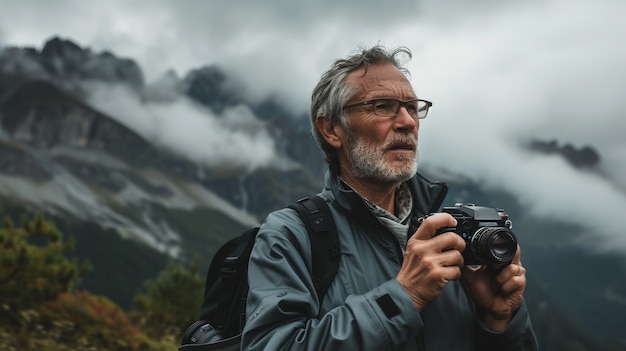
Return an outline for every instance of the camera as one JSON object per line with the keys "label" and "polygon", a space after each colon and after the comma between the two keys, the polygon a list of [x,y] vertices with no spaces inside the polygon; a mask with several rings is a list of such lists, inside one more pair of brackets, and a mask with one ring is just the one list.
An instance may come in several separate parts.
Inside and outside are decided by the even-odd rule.
{"label": "camera", "polygon": [[206,321],[200,320],[192,324],[186,331],[183,336],[181,344],[183,345],[194,344],[206,344],[215,342],[224,339],[222,332],[214,327]]}
{"label": "camera", "polygon": [[463,238],[467,244],[463,254],[465,265],[503,265],[510,264],[517,250],[517,238],[511,230],[513,224],[504,210],[467,204],[458,203],[450,207],[444,207],[442,211],[451,214],[457,221],[457,226],[450,228],[440,228],[436,233],[454,232]]}

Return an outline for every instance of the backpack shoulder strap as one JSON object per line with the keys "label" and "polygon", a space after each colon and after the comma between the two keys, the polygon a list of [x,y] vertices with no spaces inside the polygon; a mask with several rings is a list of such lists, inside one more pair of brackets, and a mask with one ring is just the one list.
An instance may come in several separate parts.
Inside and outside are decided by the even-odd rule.
{"label": "backpack shoulder strap", "polygon": [[335,222],[328,206],[324,199],[318,196],[303,198],[288,207],[296,210],[306,227],[308,235],[310,240],[312,253],[312,278],[316,292],[320,301],[322,301],[336,275],[339,265],[340,251],[339,240]]}
{"label": "backpack shoulder strap", "polygon": [[247,277],[247,269],[250,253],[259,228],[255,227],[247,230],[238,236],[231,239],[220,247],[212,259],[206,276],[203,302],[199,314],[199,320],[207,321],[216,328],[225,332],[228,337],[241,330],[244,318],[245,300],[248,288]]}

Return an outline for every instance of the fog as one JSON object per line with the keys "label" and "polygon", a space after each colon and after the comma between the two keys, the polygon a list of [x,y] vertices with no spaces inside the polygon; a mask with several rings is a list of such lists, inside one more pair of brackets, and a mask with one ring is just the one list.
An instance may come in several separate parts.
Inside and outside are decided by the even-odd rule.
{"label": "fog", "polygon": [[[97,50],[110,50],[119,56],[132,58],[139,63],[150,83],[172,68],[180,75],[206,65],[217,64],[242,86],[251,102],[272,95],[298,115],[308,110],[311,90],[332,60],[354,52],[359,45],[407,46],[414,54],[408,65],[418,96],[434,101],[433,109],[420,126],[420,163],[422,167],[446,168],[472,178],[489,187],[509,190],[536,215],[576,222],[588,228],[599,248],[626,251],[626,237],[621,232],[621,209],[626,208],[626,103],[621,95],[626,89],[626,46],[622,44],[626,33],[626,2],[617,0],[575,1],[558,0],[518,2],[482,1],[399,1],[392,4],[369,1],[320,1],[306,5],[285,0],[219,3],[202,1],[116,1],[92,3],[66,0],[58,2],[32,1],[27,4],[0,0],[0,45],[26,45],[40,47],[47,38],[58,34]],[[98,108],[120,116],[143,135],[213,165],[224,160],[250,164],[245,155],[253,155],[257,165],[273,160],[275,147],[265,129],[240,131],[231,120],[235,115],[254,125],[255,116],[243,106],[217,117],[182,98],[171,104],[141,103],[122,91],[100,88],[90,99]],[[532,153],[524,146],[534,139],[571,144],[576,147],[592,146],[602,156],[595,170],[577,170],[558,156]]]}
{"label": "fog", "polygon": [[260,166],[278,162],[275,145],[264,124],[259,121],[250,109],[244,106],[237,106],[226,110],[220,115],[181,96],[167,102],[150,102],[143,99],[135,92],[124,86],[93,84],[90,88],[89,102],[93,106],[106,113],[152,142],[173,151],[178,154],[207,166],[215,166],[228,164],[252,170]]}

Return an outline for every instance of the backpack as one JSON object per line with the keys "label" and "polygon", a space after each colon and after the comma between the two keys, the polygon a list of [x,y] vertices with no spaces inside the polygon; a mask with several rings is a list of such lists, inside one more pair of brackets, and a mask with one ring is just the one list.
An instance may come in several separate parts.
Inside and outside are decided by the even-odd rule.
{"label": "backpack", "polygon": [[[209,351],[213,350],[228,351],[240,349],[241,332],[245,322],[245,306],[248,289],[247,271],[249,258],[259,226],[247,230],[220,247],[213,258],[206,275],[204,297],[198,320],[190,326],[184,334],[179,351]],[[326,202],[318,196],[301,199],[288,206],[296,211],[305,224],[311,245],[312,255],[312,278],[320,302],[325,295],[336,274],[339,263],[339,241],[334,220]]]}

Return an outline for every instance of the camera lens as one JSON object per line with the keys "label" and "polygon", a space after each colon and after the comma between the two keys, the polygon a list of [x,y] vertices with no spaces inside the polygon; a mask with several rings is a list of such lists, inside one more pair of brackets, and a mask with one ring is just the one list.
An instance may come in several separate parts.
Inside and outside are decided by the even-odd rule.
{"label": "camera lens", "polygon": [[475,257],[484,264],[495,264],[510,263],[516,252],[517,248],[517,241],[515,236],[510,229],[503,227],[480,227],[475,233],[470,240],[471,250]]}
{"label": "camera lens", "polygon": [[181,343],[182,345],[191,344],[201,344],[213,342],[217,341],[223,338],[222,333],[218,330],[205,321],[200,320],[192,324],[187,330],[184,335]]}
{"label": "camera lens", "polygon": [[509,241],[507,241],[505,237],[498,235],[500,234],[495,234],[493,240],[492,251],[493,249],[494,254],[500,256],[504,256],[508,255],[509,251]]}

